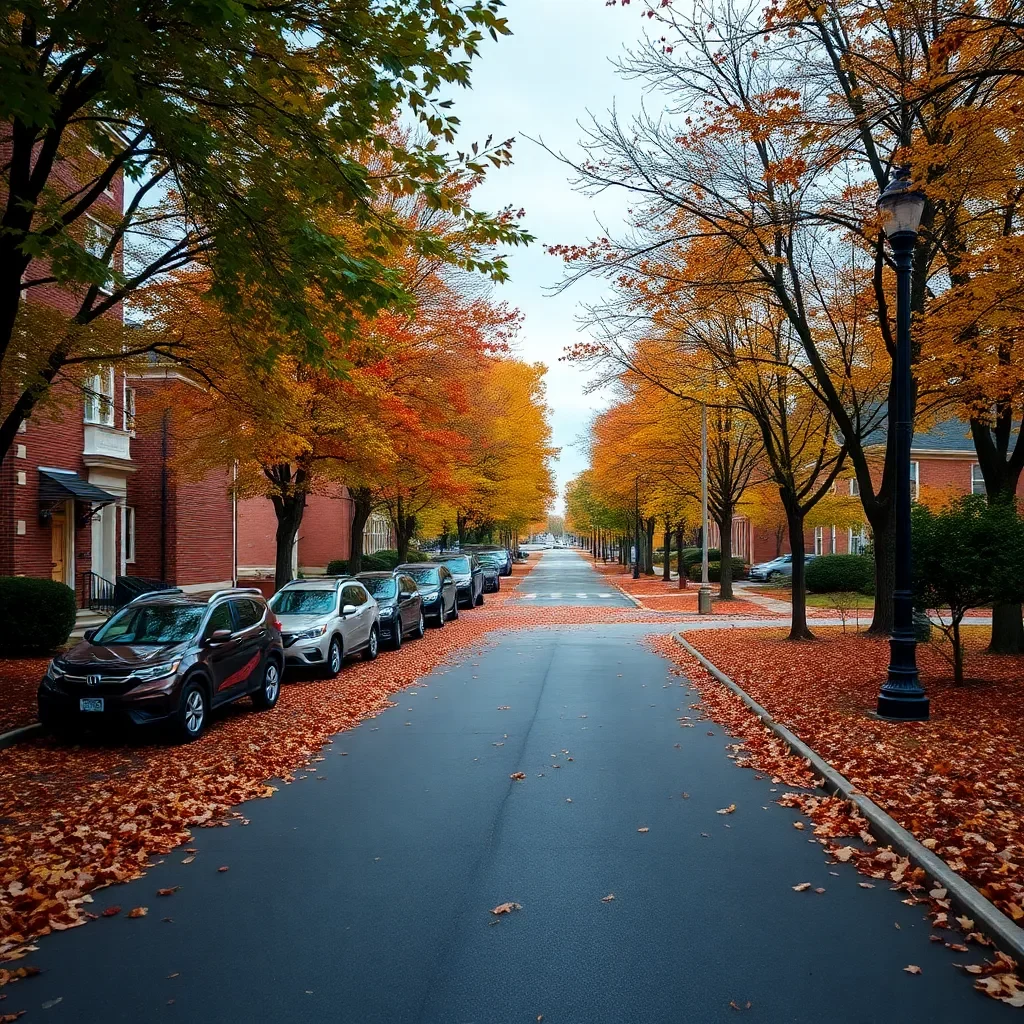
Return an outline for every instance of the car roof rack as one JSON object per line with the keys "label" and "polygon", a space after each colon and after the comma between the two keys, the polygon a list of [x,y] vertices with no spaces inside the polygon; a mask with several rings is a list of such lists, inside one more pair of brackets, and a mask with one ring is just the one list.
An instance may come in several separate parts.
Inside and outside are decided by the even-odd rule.
{"label": "car roof rack", "polygon": [[126,607],[144,599],[151,598],[155,596],[172,595],[185,593],[181,587],[172,587],[170,588],[164,588],[147,591],[137,595],[127,602],[123,607]]}
{"label": "car roof rack", "polygon": [[258,588],[254,587],[245,588],[239,587],[234,588],[227,588],[214,592],[207,600],[208,605],[214,601],[227,596],[250,595],[264,596],[262,591]]}
{"label": "car roof rack", "polygon": [[355,577],[350,574],[343,574],[339,575],[321,575],[298,578],[289,581],[280,589],[282,590],[294,585],[305,585],[318,582],[332,581],[337,582],[354,579]]}

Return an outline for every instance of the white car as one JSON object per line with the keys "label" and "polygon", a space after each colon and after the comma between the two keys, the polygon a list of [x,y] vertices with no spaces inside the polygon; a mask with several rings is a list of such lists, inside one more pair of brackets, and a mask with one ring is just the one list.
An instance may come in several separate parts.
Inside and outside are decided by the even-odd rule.
{"label": "white car", "polygon": [[331,677],[338,673],[346,656],[361,652],[366,660],[373,660],[378,656],[380,640],[379,606],[363,585],[352,577],[323,577],[294,580],[287,584],[271,598],[269,604],[280,622],[286,665],[291,667],[320,668]]}

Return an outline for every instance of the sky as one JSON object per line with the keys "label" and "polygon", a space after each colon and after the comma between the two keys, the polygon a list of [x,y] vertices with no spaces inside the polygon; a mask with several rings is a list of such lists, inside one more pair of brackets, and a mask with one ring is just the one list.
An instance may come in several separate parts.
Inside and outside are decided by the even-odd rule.
{"label": "sky", "polygon": [[462,120],[459,149],[475,140],[516,138],[513,166],[492,172],[473,198],[479,208],[492,210],[509,205],[526,210],[524,226],[538,241],[508,253],[511,281],[497,288],[494,296],[520,309],[525,320],[516,345],[519,358],[544,362],[554,445],[562,450],[554,466],[559,499],[552,511],[562,513],[565,483],[587,466],[586,456],[576,444],[586,433],[593,411],[606,402],[599,394],[584,395],[585,373],[559,359],[564,348],[579,337],[580,303],[592,302],[606,290],[603,281],[583,281],[557,296],[549,294],[562,275],[562,261],[544,252],[545,243],[581,243],[599,234],[598,220],[613,228],[623,222],[627,205],[624,195],[583,196],[572,189],[570,169],[528,138],[541,139],[554,150],[578,157],[578,143],[589,112],[601,119],[615,102],[621,113],[639,109],[640,86],[617,75],[611,61],[643,33],[636,8],[607,7],[604,0],[506,0],[505,12],[514,35],[486,45],[474,65],[472,90],[455,93],[455,112]]}

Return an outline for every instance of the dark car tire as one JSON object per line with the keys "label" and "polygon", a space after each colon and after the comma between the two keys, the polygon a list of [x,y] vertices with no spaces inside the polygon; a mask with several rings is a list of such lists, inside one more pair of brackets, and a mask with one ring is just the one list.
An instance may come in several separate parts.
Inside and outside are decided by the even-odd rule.
{"label": "dark car tire", "polygon": [[266,661],[260,686],[252,695],[253,705],[259,710],[270,710],[275,706],[279,699],[281,688],[281,679],[282,673],[280,664],[276,658],[270,656]]}
{"label": "dark car tire", "polygon": [[482,587],[481,590],[476,599],[473,606],[477,607],[484,605],[484,595]]}
{"label": "dark car tire", "polygon": [[500,592],[501,588],[501,580],[500,575],[496,580],[495,585],[495,589],[494,587],[495,592]]}
{"label": "dark car tire", "polygon": [[340,671],[344,660],[344,652],[342,642],[339,636],[334,636],[329,647],[327,659],[324,670],[325,675],[329,678],[335,678]]}
{"label": "dark car tire", "polygon": [[436,628],[443,628],[446,622],[447,617],[444,608],[443,600],[442,599],[441,609],[432,624]]}
{"label": "dark car tire", "polygon": [[413,634],[416,639],[422,639],[426,631],[426,625],[425,618],[421,608],[419,615],[417,626]]}
{"label": "dark car tire", "polygon": [[184,743],[194,741],[202,735],[210,713],[209,702],[205,686],[197,677],[185,682],[182,690],[178,709],[174,716],[178,741]]}
{"label": "dark car tire", "polygon": [[772,582],[777,580],[781,578],[783,574],[779,570],[775,570],[768,573],[766,577],[766,582]]}
{"label": "dark car tire", "polygon": [[458,621],[460,614],[460,610],[457,597],[455,601],[454,601],[451,613],[449,617],[451,621]]}
{"label": "dark car tire", "polygon": [[367,661],[372,661],[376,659],[379,653],[379,631],[376,625],[371,630],[370,636],[367,646],[363,652],[363,658]]}
{"label": "dark car tire", "polygon": [[391,642],[390,649],[394,651],[400,650],[404,639],[401,619],[400,615],[396,617],[394,629],[394,637]]}

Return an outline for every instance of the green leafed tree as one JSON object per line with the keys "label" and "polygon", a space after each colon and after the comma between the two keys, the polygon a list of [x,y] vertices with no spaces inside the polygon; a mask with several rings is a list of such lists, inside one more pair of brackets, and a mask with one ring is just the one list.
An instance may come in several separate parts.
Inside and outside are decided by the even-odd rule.
{"label": "green leafed tree", "polygon": [[1024,522],[1013,503],[1005,502],[989,504],[983,496],[968,495],[957,499],[938,512],[921,505],[913,506],[913,543],[915,597],[921,605],[939,610],[940,626],[952,645],[955,684],[964,682],[964,650],[960,630],[966,611],[1001,601],[1012,602],[1024,600]]}
{"label": "green leafed tree", "polygon": [[[450,160],[444,153],[458,129],[449,92],[469,84],[470,66],[482,39],[508,33],[500,0],[292,0],[265,4],[215,0],[88,0],[11,0],[0,20],[0,456],[7,452],[19,426],[69,366],[123,352],[126,341],[88,329],[143,286],[199,259],[210,268],[216,297],[238,317],[253,305],[272,313],[293,354],[311,363],[324,360],[324,323],[335,333],[355,331],[360,318],[409,299],[387,260],[402,226],[382,214],[382,195],[416,196],[459,217],[496,244],[526,240],[508,211],[492,216],[476,211],[443,187],[453,160],[477,175],[510,159],[508,144],[475,146]],[[58,285],[74,298],[75,308],[63,330],[31,323],[33,289]],[[467,251],[460,262],[500,280],[506,275],[500,254],[480,260]],[[102,200],[122,175],[125,183],[123,211]],[[433,255],[444,242],[424,231],[410,243]],[[390,126],[411,116],[420,122],[413,141]],[[144,337],[127,344],[128,351],[150,344]]]}

